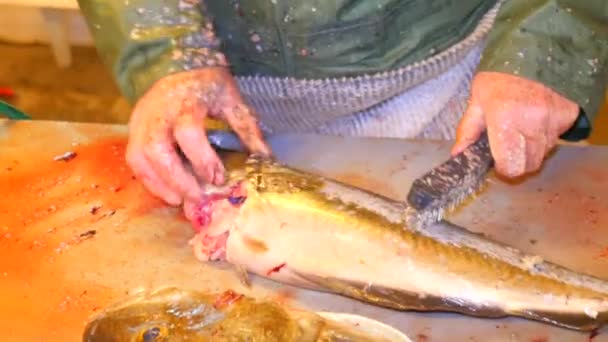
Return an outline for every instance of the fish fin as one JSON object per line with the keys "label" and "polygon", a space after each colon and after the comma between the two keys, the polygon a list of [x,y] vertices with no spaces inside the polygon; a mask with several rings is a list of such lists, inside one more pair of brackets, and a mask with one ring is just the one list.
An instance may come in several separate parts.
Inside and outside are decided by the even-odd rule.
{"label": "fish fin", "polygon": [[541,311],[525,310],[514,312],[509,314],[533,320],[546,323],[573,330],[584,331],[590,332],[595,330],[608,323],[608,312],[599,312],[595,318],[583,313],[581,314]]}
{"label": "fish fin", "polygon": [[503,318],[508,316],[519,317],[554,325],[569,329],[581,331],[592,331],[608,323],[608,312],[599,312],[595,318],[583,313],[579,314],[529,310],[513,311],[505,311],[499,308],[472,303],[468,303],[461,298],[451,298],[422,294],[353,281],[341,279],[301,274],[297,273],[299,277],[328,291],[365,302],[392,309],[408,311],[422,311],[453,312],[481,318]]}
{"label": "fish fin", "polygon": [[464,314],[476,317],[491,318],[501,318],[509,315],[499,308],[481,305],[474,303],[469,303],[461,298],[451,298],[412,292],[403,290],[388,288],[371,283],[367,284],[349,280],[296,273],[300,277],[305,280],[331,292],[386,308],[407,311],[425,311],[452,312]]}
{"label": "fish fin", "polygon": [[243,266],[238,264],[234,264],[237,275],[238,278],[242,285],[249,289],[250,287],[251,289],[251,283],[249,275],[247,269]]}

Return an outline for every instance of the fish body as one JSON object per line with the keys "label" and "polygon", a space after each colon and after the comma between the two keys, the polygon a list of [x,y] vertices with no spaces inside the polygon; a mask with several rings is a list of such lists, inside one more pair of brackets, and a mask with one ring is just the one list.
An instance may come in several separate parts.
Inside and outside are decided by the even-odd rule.
{"label": "fish body", "polygon": [[224,160],[229,173],[226,187],[212,189],[198,204],[185,208],[198,233],[190,241],[196,257],[203,261],[225,260],[258,275],[299,287],[339,294],[376,305],[399,310],[454,312],[477,317],[517,316],[577,330],[592,330],[604,324],[608,317],[608,283],[603,280],[575,272],[491,240],[445,221],[420,229],[407,225],[405,204],[325,178],[298,171],[270,161],[228,154]]}
{"label": "fish body", "polygon": [[365,321],[368,326],[357,326],[326,318],[318,314],[302,310],[288,309],[274,302],[257,300],[229,291],[217,294],[208,294],[169,287],[150,291],[144,291],[122,300],[95,316],[86,326],[83,336],[83,342],[152,342],[171,341],[175,342],[188,341],[204,342],[209,341],[218,342],[227,341],[290,342],[352,342],[375,341],[380,342],[399,341],[406,342],[408,338],[379,323]]}

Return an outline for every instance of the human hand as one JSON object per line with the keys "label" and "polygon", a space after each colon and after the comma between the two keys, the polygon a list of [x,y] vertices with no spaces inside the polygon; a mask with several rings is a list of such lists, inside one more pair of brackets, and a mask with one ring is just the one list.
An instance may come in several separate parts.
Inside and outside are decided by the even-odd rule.
{"label": "human hand", "polygon": [[497,171],[504,176],[512,178],[536,171],[540,168],[545,156],[557,143],[560,135],[567,131],[578,117],[579,109],[577,104],[563,97],[540,83],[509,74],[496,72],[480,72],[475,77],[472,84],[469,106],[458,126],[456,142],[452,149],[452,155],[456,155],[478,139],[482,132],[487,129],[490,146]]}
{"label": "human hand", "polygon": [[[262,155],[270,155],[270,149],[264,141],[253,110],[246,105],[232,76],[225,67],[209,67],[168,76],[158,81],[136,104],[129,123],[129,140],[126,153],[127,163],[137,177],[149,191],[171,205],[179,205],[185,200],[197,201],[202,195],[201,183],[207,182],[218,185],[224,182],[224,167],[220,159],[207,140],[204,124],[205,117],[211,117],[225,121],[235,132],[250,152]],[[188,168],[178,153],[178,146],[192,167],[192,171]]]}

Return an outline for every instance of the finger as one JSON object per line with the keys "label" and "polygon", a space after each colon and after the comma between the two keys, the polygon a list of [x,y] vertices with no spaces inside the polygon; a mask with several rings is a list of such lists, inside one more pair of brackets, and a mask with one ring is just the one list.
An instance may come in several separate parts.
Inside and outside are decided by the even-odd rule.
{"label": "finger", "polygon": [[197,207],[197,203],[189,200],[185,200],[183,204],[183,212],[185,217],[190,221],[194,221],[194,220],[196,216]]}
{"label": "finger", "polygon": [[174,191],[168,186],[159,178],[154,174],[147,175],[143,175],[137,177],[143,184],[149,192],[156,196],[160,198],[168,204],[172,206],[176,206],[180,205],[182,201],[182,197],[178,193]]}
{"label": "finger", "polygon": [[534,172],[540,169],[546,152],[546,139],[544,134],[533,138],[528,138],[526,142],[526,173]]}
{"label": "finger", "polygon": [[[184,198],[199,199],[201,192],[200,187],[194,175],[187,171],[174,145],[175,143],[173,132],[175,120],[148,120],[143,148],[144,155],[151,166],[159,177],[172,189],[180,194]],[[183,104],[179,103],[180,107]]]}
{"label": "finger", "polygon": [[194,172],[206,182],[216,185],[222,185],[225,179],[225,170],[221,160],[209,143],[204,129],[202,120],[198,120],[199,116],[195,119],[194,115],[180,115],[177,120],[174,133],[176,140],[184,154],[188,159],[192,165]]}
{"label": "finger", "polygon": [[253,111],[249,107],[241,103],[239,103],[231,107],[223,108],[222,113],[223,118],[236,133],[251,153],[269,157],[271,154],[271,150],[264,140],[262,133],[258,125],[256,117]]}
{"label": "finger", "polygon": [[145,148],[145,155],[152,167],[164,182],[170,187],[179,193],[183,198],[196,199],[200,198],[201,194],[201,189],[194,175],[187,171],[175,148],[171,144],[166,141],[150,141]]}
{"label": "finger", "polygon": [[456,141],[451,151],[452,156],[460,153],[470,145],[476,141],[484,131],[486,126],[483,109],[478,105],[472,102],[471,103],[460,121],[460,122],[457,128]]}
{"label": "finger", "polygon": [[132,149],[128,149],[126,157],[127,162],[133,170],[136,177],[139,181],[141,181],[148,191],[155,196],[161,199],[170,205],[176,206],[180,204],[181,200],[181,196],[165,184],[156,174],[142,153]]}
{"label": "finger", "polygon": [[494,159],[497,172],[507,177],[512,178],[520,176],[524,174],[526,170],[526,140],[523,134],[518,131],[509,129],[504,127],[498,128],[494,130],[489,127],[488,135],[490,143],[491,151]]}
{"label": "finger", "polygon": [[558,136],[562,134],[571,128],[578,116],[579,112],[579,106],[575,103],[555,93],[552,97],[552,108],[557,109],[558,115],[555,115],[556,124],[557,128],[557,134]]}
{"label": "finger", "polygon": [[179,205],[181,201],[180,195],[169,187],[156,173],[144,155],[143,147],[145,139],[144,138],[148,125],[141,118],[141,111],[145,106],[138,104],[133,111],[129,125],[129,141],[127,145],[125,156],[126,162],[129,167],[137,179],[142,182],[144,186],[150,193],[166,202],[168,205]]}

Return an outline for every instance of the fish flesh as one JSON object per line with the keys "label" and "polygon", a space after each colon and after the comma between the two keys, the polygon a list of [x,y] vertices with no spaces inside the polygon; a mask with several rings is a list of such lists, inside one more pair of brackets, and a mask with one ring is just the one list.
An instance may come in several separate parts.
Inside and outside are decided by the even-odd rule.
{"label": "fish flesh", "polygon": [[221,187],[209,187],[201,200],[184,208],[197,233],[190,241],[197,258],[202,261],[224,260],[257,275],[295,286],[342,295],[379,306],[400,310],[453,312],[472,316],[492,318],[514,316],[548,323],[570,329],[590,331],[603,325],[608,320],[608,282],[589,275],[578,273],[469,231],[444,220],[423,229],[416,229],[406,224],[406,204],[326,178],[292,169],[275,162],[231,152],[221,154],[227,169],[227,183]]}
{"label": "fish flesh", "polygon": [[350,324],[339,319],[327,318],[323,315],[311,312],[286,308],[272,301],[255,300],[229,290],[218,294],[208,294],[171,287],[148,291],[143,291],[120,301],[93,317],[86,327],[83,336],[83,342],[116,342],[205,341],[310,342],[356,342],[360,341],[395,342],[409,342],[406,336],[381,323],[364,319],[362,324]]}

